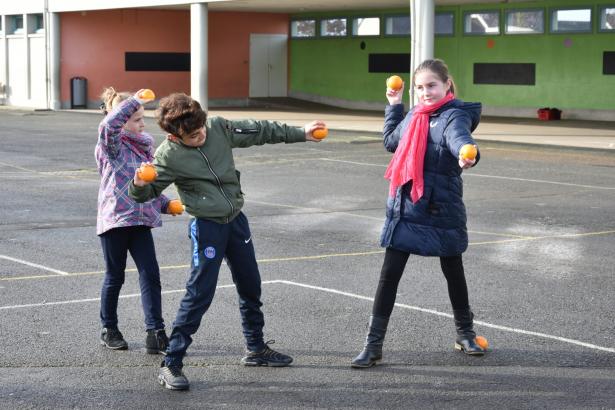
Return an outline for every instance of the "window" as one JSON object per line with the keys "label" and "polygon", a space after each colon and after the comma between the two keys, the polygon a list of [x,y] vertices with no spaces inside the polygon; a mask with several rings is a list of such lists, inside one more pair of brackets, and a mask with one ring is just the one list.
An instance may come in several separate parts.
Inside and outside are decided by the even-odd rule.
{"label": "window", "polygon": [[295,38],[316,37],[316,20],[298,20],[291,22],[291,36]]}
{"label": "window", "polygon": [[484,34],[500,34],[499,21],[499,12],[470,13],[466,13],[464,16],[464,34],[475,34],[479,35]]}
{"label": "window", "polygon": [[385,35],[410,35],[410,19],[409,14],[405,16],[393,16],[385,18]]}
{"label": "window", "polygon": [[506,12],[506,21],[505,34],[537,34],[544,33],[544,10],[511,10]]}
{"label": "window", "polygon": [[34,14],[32,17],[31,22],[32,20],[31,27],[32,33],[44,33],[44,23],[43,14]]}
{"label": "window", "polygon": [[358,36],[376,36],[380,35],[380,18],[376,17],[371,17],[369,18],[357,18],[353,19],[353,35]]}
{"label": "window", "polygon": [[347,21],[344,17],[340,19],[330,19],[321,21],[321,35],[327,37],[332,37],[347,36]]}
{"label": "window", "polygon": [[454,35],[454,13],[436,13],[435,16],[435,22],[434,20],[435,25],[434,30],[436,35]]}
{"label": "window", "polygon": [[11,16],[7,16],[8,26],[8,30],[7,34],[19,34],[23,33],[23,28],[24,24],[23,19],[23,15],[13,15]]}
{"label": "window", "polygon": [[600,26],[599,31],[615,31],[615,6],[613,7],[606,7],[601,9],[600,14]]}
{"label": "window", "polygon": [[591,9],[559,9],[557,10],[553,10],[551,14],[551,32],[555,33],[578,32],[592,32]]}

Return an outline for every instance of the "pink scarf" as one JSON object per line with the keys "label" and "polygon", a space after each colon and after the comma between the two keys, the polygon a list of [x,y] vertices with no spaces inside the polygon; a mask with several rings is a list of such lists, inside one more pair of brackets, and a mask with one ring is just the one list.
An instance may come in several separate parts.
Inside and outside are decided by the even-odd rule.
{"label": "pink scarf", "polygon": [[427,138],[429,130],[429,116],[434,112],[447,103],[455,98],[453,94],[449,92],[444,98],[435,104],[427,106],[422,104],[417,105],[414,109],[411,121],[396,150],[391,160],[385,173],[385,178],[390,180],[389,195],[393,198],[398,187],[403,185],[411,180],[413,181],[410,195],[413,203],[415,203],[422,197],[424,188],[423,171],[424,160],[427,143]]}

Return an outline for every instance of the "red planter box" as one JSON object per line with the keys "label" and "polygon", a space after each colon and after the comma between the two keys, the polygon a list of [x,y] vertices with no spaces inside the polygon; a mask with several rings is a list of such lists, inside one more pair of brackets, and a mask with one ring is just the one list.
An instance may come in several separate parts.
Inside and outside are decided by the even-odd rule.
{"label": "red planter box", "polygon": [[541,108],[537,110],[538,119],[541,120],[545,121],[556,120],[560,120],[561,118],[561,110],[560,110],[556,108]]}

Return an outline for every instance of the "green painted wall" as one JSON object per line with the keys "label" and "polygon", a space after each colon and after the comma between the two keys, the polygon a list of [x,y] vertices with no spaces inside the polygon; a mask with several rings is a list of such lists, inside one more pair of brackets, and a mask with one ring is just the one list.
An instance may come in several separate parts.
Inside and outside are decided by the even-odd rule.
{"label": "green painted wall", "polygon": [[[436,8],[436,12],[452,10],[455,14],[455,36],[435,38],[435,56],[446,61],[457,85],[459,97],[469,101],[481,101],[485,105],[495,107],[516,107],[521,108],[550,106],[562,109],[615,109],[615,75],[602,75],[603,51],[615,51],[615,33],[598,33],[599,5],[615,7],[615,0],[554,0],[504,4],[483,4]],[[410,41],[408,37],[349,37],[342,38],[290,39],[290,91],[345,100],[385,104],[385,83],[388,73],[368,73],[368,54],[373,53],[410,53]],[[501,33],[506,9],[541,8],[545,10],[545,34],[531,35],[468,36],[461,33],[463,12],[477,10],[485,11],[500,10]],[[473,85],[473,63],[536,63],[536,86],[502,85]],[[593,7],[593,33],[581,34],[548,34],[549,8],[562,7]],[[408,9],[386,10],[295,15],[293,18],[331,18],[360,16],[365,17],[407,13]],[[401,75],[408,83],[409,73],[394,73]],[[361,42],[365,42],[365,49],[360,48]],[[491,39],[493,47],[486,46]]]}

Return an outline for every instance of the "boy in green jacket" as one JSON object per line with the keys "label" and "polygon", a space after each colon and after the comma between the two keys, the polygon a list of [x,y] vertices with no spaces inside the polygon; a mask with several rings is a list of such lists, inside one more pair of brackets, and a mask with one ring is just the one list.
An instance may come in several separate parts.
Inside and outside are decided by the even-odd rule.
{"label": "boy in green jacket", "polygon": [[136,173],[129,189],[130,196],[138,202],[145,202],[159,196],[168,185],[174,183],[187,212],[194,217],[190,222],[190,230],[192,255],[190,277],[174,323],[165,359],[162,363],[158,377],[159,383],[169,389],[184,390],[189,389],[189,383],[182,370],[184,355],[213,299],[222,260],[226,259],[238,292],[243,331],[248,351],[240,362],[247,366],[288,366],[294,359],[270,348],[263,336],[264,317],[261,308],[261,281],[247,218],[241,211],[244,201],[239,178],[239,172],[235,169],[232,148],[269,143],[319,141],[311,134],[318,129],[325,128],[323,121],[313,121],[302,129],[270,121],[230,121],[218,116],[207,120],[207,115],[198,102],[185,94],[176,93],[162,99],[156,114],[160,127],[168,133],[167,139],[156,150],[154,161],[158,175],[153,183],[144,182]]}

